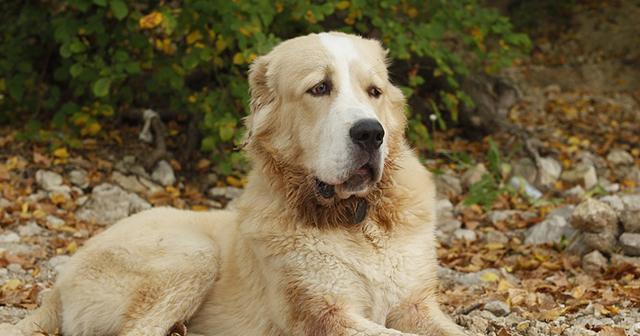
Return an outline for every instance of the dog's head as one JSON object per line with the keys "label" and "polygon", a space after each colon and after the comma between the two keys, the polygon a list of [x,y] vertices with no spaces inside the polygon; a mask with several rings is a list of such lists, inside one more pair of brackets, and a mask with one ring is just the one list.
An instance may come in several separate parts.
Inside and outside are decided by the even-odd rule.
{"label": "dog's head", "polygon": [[319,226],[361,221],[367,214],[366,208],[380,200],[382,185],[388,182],[388,173],[403,141],[406,121],[404,113],[405,101],[401,91],[390,83],[387,72],[386,55],[379,42],[341,33],[322,33],[300,37],[283,42],[266,55],[256,59],[251,67],[249,77],[251,92],[251,113],[246,122],[248,132],[245,147],[256,165],[269,175],[267,180],[283,189],[288,201],[302,218]]}
{"label": "dog's head", "polygon": [[347,198],[353,195],[364,196],[382,177],[385,162],[394,144],[402,138],[405,124],[404,99],[399,89],[390,84],[386,67],[386,54],[379,42],[341,33],[322,33],[300,37],[283,42],[266,55],[256,59],[251,68],[249,78],[251,90],[251,114],[247,119],[249,134],[247,141],[249,152],[257,146],[266,151],[277,161],[300,166],[316,180],[316,187],[320,193],[329,196],[333,193],[340,198]]}

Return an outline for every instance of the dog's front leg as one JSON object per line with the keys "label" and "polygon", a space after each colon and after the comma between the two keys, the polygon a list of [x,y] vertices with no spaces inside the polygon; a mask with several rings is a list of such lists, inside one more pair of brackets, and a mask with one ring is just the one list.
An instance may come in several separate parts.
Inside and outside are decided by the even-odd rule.
{"label": "dog's front leg", "polygon": [[305,298],[298,298],[297,303],[292,309],[292,327],[294,335],[307,336],[326,336],[330,335],[351,336],[417,336],[417,335],[387,328],[370,320],[355,312],[355,308],[346,303],[337,302],[332,295],[325,295],[316,297],[308,296]]}
{"label": "dog's front leg", "polygon": [[402,303],[394,308],[388,316],[386,325],[392,328],[406,332],[432,336],[463,336],[468,335],[442,311],[437,301],[436,296],[432,291],[423,291],[422,293],[409,297]]}

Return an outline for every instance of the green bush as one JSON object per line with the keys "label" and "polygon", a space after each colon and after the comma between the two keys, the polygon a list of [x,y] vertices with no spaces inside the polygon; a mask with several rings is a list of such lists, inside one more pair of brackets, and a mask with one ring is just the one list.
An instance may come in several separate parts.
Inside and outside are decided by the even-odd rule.
{"label": "green bush", "polygon": [[[494,71],[510,63],[529,43],[528,37],[513,32],[510,22],[494,10],[482,7],[474,0],[436,1],[390,0],[384,1],[364,0],[319,2],[307,0],[249,1],[238,0],[228,1],[45,0],[41,1],[7,1],[0,4],[1,31],[0,52],[0,121],[31,119],[52,122],[54,127],[72,130],[85,137],[99,134],[103,120],[133,108],[168,109],[179,113],[202,114],[201,129],[205,135],[201,147],[219,158],[241,140],[240,119],[247,111],[248,89],[245,77],[248,65],[257,55],[266,53],[281,40],[302,34],[332,29],[380,38],[389,49],[392,60],[408,64],[406,73],[396,73],[394,77],[408,95],[428,81],[438,77],[448,82],[448,90],[439,93],[437,105],[455,115],[458,104],[466,98],[458,89],[457,78],[472,71]],[[434,66],[429,78],[422,78],[413,65],[424,59],[430,60]],[[428,136],[427,128],[419,122],[412,122],[411,135],[418,139]]]}

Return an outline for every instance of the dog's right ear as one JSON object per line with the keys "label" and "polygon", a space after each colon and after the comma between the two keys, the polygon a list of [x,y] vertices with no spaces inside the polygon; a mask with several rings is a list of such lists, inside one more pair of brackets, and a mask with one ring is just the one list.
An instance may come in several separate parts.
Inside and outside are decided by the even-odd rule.
{"label": "dog's right ear", "polygon": [[269,82],[269,70],[270,60],[269,55],[257,57],[250,67],[248,76],[250,89],[250,113],[245,119],[245,126],[247,131],[243,145],[243,147],[247,145],[256,134],[262,123],[266,120],[265,116],[268,112],[266,107],[273,103],[275,99],[275,94]]}

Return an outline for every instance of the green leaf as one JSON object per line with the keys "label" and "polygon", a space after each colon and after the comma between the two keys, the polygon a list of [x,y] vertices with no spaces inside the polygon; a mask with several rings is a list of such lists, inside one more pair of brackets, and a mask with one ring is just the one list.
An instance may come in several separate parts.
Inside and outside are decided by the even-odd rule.
{"label": "green leaf", "polygon": [[111,0],[110,5],[111,10],[113,14],[116,19],[121,20],[125,18],[128,14],[128,9],[126,3],[122,0]]}
{"label": "green leaf", "polygon": [[219,126],[219,131],[220,139],[223,141],[227,141],[231,139],[232,139],[234,132],[234,128],[232,124],[225,124],[220,127]]}
{"label": "green leaf", "polygon": [[96,97],[103,97],[105,96],[109,93],[109,89],[111,84],[111,79],[109,78],[100,78],[94,83],[92,88],[93,92]]}
{"label": "green leaf", "polygon": [[106,0],[93,0],[93,3],[99,6],[104,7],[105,7],[107,3],[106,4]]}
{"label": "green leaf", "polygon": [[82,65],[79,63],[75,63],[69,68],[69,72],[73,78],[78,77],[83,71],[84,70]]}

